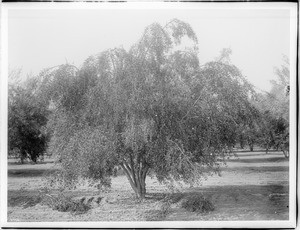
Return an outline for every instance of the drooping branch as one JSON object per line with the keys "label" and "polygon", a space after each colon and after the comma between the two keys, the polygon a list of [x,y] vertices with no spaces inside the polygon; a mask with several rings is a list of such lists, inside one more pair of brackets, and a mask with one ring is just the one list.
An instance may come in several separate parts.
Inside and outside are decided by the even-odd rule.
{"label": "drooping branch", "polygon": [[79,71],[78,67],[77,67],[74,65],[70,64],[66,63],[68,64],[55,65],[57,66],[50,67],[45,70],[45,71],[49,71],[55,68],[60,67],[66,65],[75,69],[78,71]]}

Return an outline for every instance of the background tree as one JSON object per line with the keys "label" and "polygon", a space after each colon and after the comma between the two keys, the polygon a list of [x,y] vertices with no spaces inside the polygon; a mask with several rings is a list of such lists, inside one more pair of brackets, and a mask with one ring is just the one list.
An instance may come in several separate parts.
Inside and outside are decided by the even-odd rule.
{"label": "background tree", "polygon": [[27,157],[34,162],[37,162],[38,157],[43,155],[46,149],[47,141],[47,136],[44,128],[47,122],[47,116],[48,114],[47,109],[43,104],[39,103],[34,93],[35,92],[36,80],[35,78],[28,78],[26,82],[21,82],[19,77],[20,71],[10,72],[10,80],[12,79],[9,84],[8,95],[8,146],[9,154],[17,154],[22,163]]}
{"label": "background tree", "polygon": [[272,87],[270,91],[260,95],[254,105],[260,110],[262,115],[261,126],[261,135],[260,139],[261,145],[266,147],[266,153],[271,148],[279,149],[283,151],[284,154],[287,158],[289,155],[289,77],[289,61],[287,57],[283,55],[283,65],[279,68],[275,68],[274,72],[279,79],[271,81]]}
{"label": "background tree", "polygon": [[[260,132],[259,126],[260,120],[260,113],[258,109],[254,106],[249,105],[247,101],[252,101],[257,97],[257,93],[253,91],[253,86],[243,77],[241,73],[237,70],[239,77],[235,79],[243,86],[242,91],[244,92],[235,92],[235,90],[229,90],[228,92],[238,99],[236,101],[238,105],[242,103],[246,107],[231,107],[230,109],[231,111],[237,109],[239,116],[238,122],[234,125],[237,127],[235,136],[233,145],[234,144],[240,143],[240,147],[243,149],[245,144],[247,143],[251,151],[253,151],[254,145],[257,144],[257,140]],[[221,63],[225,66],[229,67],[232,66],[235,68],[231,61],[230,55],[232,54],[232,50],[229,48],[225,48],[221,50],[219,57],[215,58],[216,63]],[[227,96],[226,101],[231,99]],[[248,93],[248,97],[244,93]],[[220,88],[217,89],[220,90]],[[243,95],[243,97],[240,96]]]}
{"label": "background tree", "polygon": [[[236,67],[221,60],[208,63],[200,67],[198,57],[197,37],[192,29],[187,23],[174,19],[164,26],[154,23],[146,28],[140,40],[127,51],[122,48],[111,49],[88,58],[78,71],[68,64],[42,72],[40,76],[43,80],[39,89],[45,100],[52,103],[53,112],[48,123],[52,135],[48,151],[55,154],[61,163],[65,181],[69,184],[74,184],[79,177],[86,177],[96,179],[101,183],[107,183],[115,165],[121,165],[137,197],[144,198],[146,193],[146,177],[150,172],[156,175],[159,182],[170,184],[177,182],[184,182],[192,185],[200,181],[206,171],[218,172],[220,164],[230,152],[236,140],[239,126],[252,111],[249,99],[254,90]],[[189,39],[191,45],[187,48],[182,48],[182,38]]]}
{"label": "background tree", "polygon": [[272,115],[269,111],[266,111],[263,115],[262,113],[261,125],[259,141],[260,145],[266,149],[266,153],[268,153],[269,149],[274,148],[277,150],[282,150],[286,158],[287,156],[288,158],[289,140],[289,132],[288,130],[289,126],[287,121],[281,117],[277,118]]}

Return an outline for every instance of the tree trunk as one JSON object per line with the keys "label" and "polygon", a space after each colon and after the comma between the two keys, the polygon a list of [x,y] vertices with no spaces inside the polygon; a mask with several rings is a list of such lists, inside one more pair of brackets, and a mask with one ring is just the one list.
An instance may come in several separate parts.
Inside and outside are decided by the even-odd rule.
{"label": "tree trunk", "polygon": [[138,199],[144,199],[146,194],[146,185],[145,181],[147,172],[148,171],[148,167],[146,167],[141,164],[140,169],[138,170],[134,170],[134,167],[129,166],[126,162],[122,162],[121,166],[126,175],[128,180],[129,180],[130,184]]}
{"label": "tree trunk", "polygon": [[266,154],[268,154],[269,148],[269,143],[267,143],[266,148]]}
{"label": "tree trunk", "polygon": [[252,142],[248,145],[250,146],[250,151],[252,152],[254,149],[253,143]]}
{"label": "tree trunk", "polygon": [[248,140],[248,144],[250,148],[250,151],[253,151],[254,149],[254,143],[253,139],[249,137]]}
{"label": "tree trunk", "polygon": [[21,148],[20,153],[20,158],[21,164],[24,164],[24,161],[26,157],[24,156],[26,156],[26,152]]}
{"label": "tree trunk", "polygon": [[244,140],[242,135],[240,135],[240,148],[243,149],[244,149]]}
{"label": "tree trunk", "polygon": [[138,182],[137,189],[138,187],[136,194],[137,198],[142,199],[144,199],[146,194],[146,190],[145,181],[141,180],[143,181]]}
{"label": "tree trunk", "polygon": [[284,153],[285,158],[289,158],[289,151],[283,150],[282,149],[283,155]]}
{"label": "tree trunk", "polygon": [[37,156],[32,152],[31,151],[30,157],[32,162],[35,164],[37,163]]}
{"label": "tree trunk", "polygon": [[24,164],[24,159],[22,155],[20,159],[21,164]]}

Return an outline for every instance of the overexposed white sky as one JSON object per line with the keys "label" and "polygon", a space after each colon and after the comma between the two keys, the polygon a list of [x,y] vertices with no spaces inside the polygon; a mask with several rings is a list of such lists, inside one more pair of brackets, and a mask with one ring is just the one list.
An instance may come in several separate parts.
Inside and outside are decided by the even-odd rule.
{"label": "overexposed white sky", "polygon": [[126,50],[140,38],[146,26],[154,22],[164,25],[171,19],[176,18],[189,23],[197,34],[199,43],[199,57],[202,64],[215,58],[223,48],[232,48],[232,63],[239,67],[244,75],[256,86],[264,90],[270,90],[270,80],[275,78],[273,68],[282,64],[282,54],[289,56],[290,52],[290,11],[286,9],[227,9],[201,9],[201,3],[194,9],[154,9],[150,10],[140,9],[53,9],[46,10],[36,9],[8,9],[8,63],[10,68],[22,68],[24,77],[28,73],[38,74],[43,68],[50,67],[68,62],[78,66],[90,55],[98,53],[106,49],[123,46]]}

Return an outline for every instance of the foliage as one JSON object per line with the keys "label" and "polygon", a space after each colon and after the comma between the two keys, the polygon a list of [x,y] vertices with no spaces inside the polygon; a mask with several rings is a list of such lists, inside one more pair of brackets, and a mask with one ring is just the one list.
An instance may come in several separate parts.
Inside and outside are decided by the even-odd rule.
{"label": "foliage", "polygon": [[204,213],[206,213],[210,212],[214,210],[214,207],[210,200],[206,198],[200,194],[192,194],[188,196],[187,196],[183,202],[182,203],[182,207],[191,212]]}
{"label": "foliage", "polygon": [[38,101],[34,93],[36,79],[32,78],[22,83],[9,85],[8,102],[8,146],[9,154],[17,153],[22,163],[27,157],[34,162],[37,162],[38,157],[43,155],[46,149],[48,138],[45,128],[47,121],[48,112],[46,107]]}
{"label": "foliage", "polygon": [[[231,151],[237,137],[237,130],[246,120],[252,112],[249,98],[253,93],[252,87],[235,66],[226,62],[216,61],[200,66],[198,58],[197,37],[189,25],[175,18],[164,26],[154,23],[146,28],[140,40],[127,51],[122,48],[110,49],[87,59],[79,70],[69,65],[63,65],[43,71],[40,75],[41,81],[39,91],[44,101],[52,105],[53,111],[47,126],[52,135],[48,151],[56,155],[61,165],[67,181],[75,181],[82,177],[94,178],[103,182],[112,175],[114,165],[121,165],[133,189],[139,198],[144,198],[146,191],[145,177],[151,171],[160,182],[172,184],[179,181],[193,185],[200,182],[207,169],[217,172],[221,163]],[[182,49],[182,39],[190,40],[191,47]]]}

